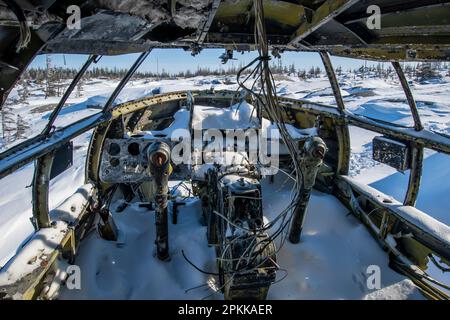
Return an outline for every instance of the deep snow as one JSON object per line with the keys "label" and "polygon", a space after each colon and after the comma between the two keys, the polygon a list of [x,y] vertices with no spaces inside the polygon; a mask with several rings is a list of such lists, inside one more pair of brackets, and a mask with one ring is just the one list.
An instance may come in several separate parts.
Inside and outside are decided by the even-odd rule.
{"label": "deep snow", "polygon": [[[65,288],[60,292],[59,299],[222,299],[221,292],[216,292],[218,285],[216,277],[203,274],[194,269],[182,256],[182,249],[188,258],[200,268],[210,272],[216,272],[214,249],[206,244],[206,228],[200,224],[201,205],[199,200],[195,199],[186,206],[180,207],[178,225],[169,224],[171,261],[161,262],[155,256],[154,238],[155,240],[154,212],[140,207],[135,203],[123,212],[113,215],[123,237],[120,245],[103,240],[95,231],[82,244],[77,262],[81,269],[81,290],[69,290]],[[370,299],[374,298],[409,299],[422,299],[421,295],[411,282],[389,268],[387,256],[367,231],[335,197],[314,191],[311,201],[301,243],[296,245],[286,242],[277,256],[277,262],[282,269],[277,273],[279,282],[272,285],[269,294],[268,299]],[[285,176],[279,174],[272,185],[266,179],[263,184],[264,211],[268,219],[275,217],[281,209],[288,204],[291,187],[291,183],[285,183]],[[369,274],[367,268],[372,265],[380,266],[381,273],[381,290],[368,290],[366,283]]]}

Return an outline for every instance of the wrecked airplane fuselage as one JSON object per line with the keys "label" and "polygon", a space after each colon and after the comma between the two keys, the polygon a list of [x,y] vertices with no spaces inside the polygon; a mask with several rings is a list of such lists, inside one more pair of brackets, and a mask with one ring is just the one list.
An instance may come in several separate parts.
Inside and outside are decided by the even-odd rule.
{"label": "wrecked airplane fuselage", "polygon": [[[421,60],[450,60],[450,38],[447,19],[450,8],[449,3],[440,1],[419,4],[415,1],[378,1],[385,23],[383,29],[370,29],[366,23],[368,2],[358,1],[256,1],[80,1],[80,29],[69,28],[66,22],[70,16],[64,5],[51,1],[25,6],[9,0],[0,10],[0,34],[4,39],[0,48],[1,98],[2,103],[29,62],[37,53],[92,53],[49,118],[49,123],[41,134],[0,153],[0,177],[4,177],[32,161],[36,162],[32,186],[35,235],[0,273],[0,297],[23,299],[47,297],[49,281],[55,278],[59,257],[71,263],[75,261],[79,244],[87,230],[97,223],[102,237],[117,242],[121,235],[110,212],[111,199],[119,194],[125,199],[138,194],[143,205],[156,212],[157,257],[163,261],[169,258],[170,236],[168,229],[168,180],[190,180],[195,186],[195,195],[201,199],[208,244],[215,246],[221,288],[227,298],[265,298],[279,268],[276,257],[277,250],[262,214],[259,163],[244,162],[225,166],[214,160],[210,169],[198,175],[192,163],[174,164],[171,158],[176,143],[167,137],[147,136],[148,132],[160,130],[161,119],[171,119],[179,110],[187,110],[193,120],[196,103],[226,109],[234,102],[255,104],[257,119],[268,119],[279,126],[282,136],[280,142],[287,150],[279,167],[296,172],[296,199],[283,217],[280,232],[291,230],[291,242],[296,243],[302,228],[310,191],[313,186],[338,198],[364,224],[388,253],[392,267],[411,278],[427,298],[445,299],[449,296],[441,289],[449,287],[433,279],[420,267],[430,253],[446,261],[450,260],[450,229],[414,207],[420,186],[424,147],[450,155],[450,138],[423,128],[416,104],[399,62]],[[226,52],[259,49],[259,56],[255,63],[263,75],[260,81],[265,90],[257,93],[251,87],[238,92],[205,90],[165,93],[115,105],[117,96],[152,49],[158,47],[176,47],[190,50],[194,56],[203,48],[225,48]],[[406,128],[354,114],[346,109],[329,54],[390,61],[398,76],[414,119],[414,127]],[[301,100],[279,97],[271,94],[272,86],[267,60],[269,47],[274,56],[286,51],[319,51],[338,107]],[[53,124],[68,97],[88,67],[103,56],[130,53],[142,52],[99,113],[53,131]],[[375,142],[374,155],[377,160],[403,171],[409,169],[409,182],[404,202],[398,202],[370,187],[359,183],[348,176],[350,152],[349,124],[384,135]],[[65,167],[54,169],[58,162],[69,162],[71,149],[67,144],[78,135],[93,129],[86,164],[86,185],[73,195],[82,205],[69,209],[70,214],[51,214],[48,207],[49,180]],[[295,139],[283,132],[286,123],[300,130],[315,128],[316,135],[306,135]],[[173,203],[172,223],[176,224],[176,207],[186,205],[176,199]],[[43,236],[53,240],[45,244],[38,243]],[[195,128],[187,126],[188,135],[193,136]],[[199,151],[189,144],[191,155]],[[235,152],[233,143],[233,150],[221,149],[222,153]]]}

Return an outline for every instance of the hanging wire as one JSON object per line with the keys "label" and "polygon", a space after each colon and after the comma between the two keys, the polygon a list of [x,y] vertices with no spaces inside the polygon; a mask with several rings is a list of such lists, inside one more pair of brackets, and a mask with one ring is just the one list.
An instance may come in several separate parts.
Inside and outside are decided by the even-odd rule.
{"label": "hanging wire", "polygon": [[[278,240],[278,244],[274,254],[278,253],[284,245],[288,236],[288,228],[296,208],[300,203],[299,199],[303,178],[299,160],[299,152],[298,147],[287,130],[283,117],[283,111],[278,101],[275,81],[269,66],[270,57],[266,33],[263,5],[262,0],[256,0],[254,4],[255,14],[255,28],[254,32],[255,40],[258,50],[258,56],[240,70],[237,75],[238,90],[243,89],[250,93],[258,112],[258,117],[262,118],[263,110],[271,122],[276,124],[283,142],[287,148],[293,164],[293,170],[291,174],[281,171],[294,181],[291,196],[291,202],[275,218],[261,228],[249,229],[237,224],[220,212],[224,212],[224,200],[219,198],[219,210],[213,210],[213,213],[220,217],[221,230],[227,230],[230,226],[246,232],[231,239],[219,232],[219,247],[223,248],[220,258],[217,258],[218,262],[231,264],[233,270],[224,270],[222,274],[232,274],[222,288],[233,279],[241,271],[250,272],[255,270],[269,262],[273,265],[272,255],[266,257],[262,256],[265,249]],[[247,247],[239,258],[226,258],[234,243],[242,240],[248,241]],[[205,272],[188,260],[191,265],[198,270],[207,274],[220,275],[215,273]],[[238,172],[224,173],[217,179],[216,184],[227,174],[240,174]],[[252,76],[254,80],[249,88],[246,84]],[[247,74],[245,79],[241,79],[243,74]],[[259,90],[255,87],[259,81]],[[268,235],[268,230],[273,231]],[[257,258],[261,260],[256,263]]]}

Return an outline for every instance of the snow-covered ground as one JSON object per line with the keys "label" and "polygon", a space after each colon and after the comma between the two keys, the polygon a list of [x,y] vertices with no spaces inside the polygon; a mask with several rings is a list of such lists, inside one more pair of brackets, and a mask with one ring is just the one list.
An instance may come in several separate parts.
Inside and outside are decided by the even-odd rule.
{"label": "snow-covered ground", "polygon": [[[200,224],[201,204],[199,200],[192,200],[188,205],[179,208],[178,225],[169,224],[169,233],[170,261],[162,262],[155,257],[155,240],[154,212],[140,207],[137,202],[121,213],[116,213],[114,217],[123,238],[120,244],[103,240],[95,231],[82,243],[77,262],[82,273],[81,282],[81,290],[69,290],[65,288],[60,292],[59,299],[223,299],[222,293],[216,293],[218,286],[216,277],[198,272],[183,257],[182,250],[189,260],[203,270],[213,273],[217,272],[215,264],[215,251],[213,247],[208,247],[206,239],[206,228]],[[301,244],[294,245],[286,242],[277,255],[277,262],[282,270],[278,271],[277,282],[272,285],[268,295],[268,299],[423,299],[411,281],[391,270],[388,266],[388,258],[363,225],[359,223],[337,199],[329,195],[313,192]],[[278,175],[273,185],[263,180],[263,209],[268,219],[274,218],[289,202],[289,195],[292,186],[283,175]],[[382,290],[367,289],[367,278],[371,273],[368,267],[374,265],[380,268]]]}
{"label": "snow-covered ground", "polygon": [[[287,244],[279,254],[281,267],[287,269],[287,278],[271,288],[269,298],[325,298],[329,299],[394,298],[418,298],[417,292],[409,281],[387,268],[387,258],[361,224],[351,217],[335,198],[316,192],[312,198],[306,225],[303,242],[296,246]],[[152,255],[154,232],[152,214],[134,205],[117,217],[118,223],[129,235],[123,248],[117,248],[114,243],[105,242],[93,233],[80,252],[78,263],[84,266],[83,292],[62,292],[62,297],[121,298],[203,298],[212,293],[208,286],[185,293],[188,288],[207,283],[213,288],[213,281],[192,269],[181,256],[182,247],[205,269],[212,270],[214,266],[214,252],[204,244],[204,228],[198,224],[198,202],[193,201],[191,205],[180,209],[180,224],[171,227],[172,261],[168,263],[158,262]],[[34,166],[31,164],[0,180],[0,236],[0,267],[4,265],[26,241],[33,232],[31,221],[31,184]],[[352,78],[344,74],[340,78],[344,100],[348,109],[358,114],[396,123],[400,125],[412,125],[412,120],[407,103],[399,84],[393,80]],[[372,160],[370,143],[375,134],[351,126],[352,154],[350,175],[402,201],[407,185],[408,173],[403,174]],[[450,226],[450,197],[450,157],[427,150],[422,185],[417,207]],[[450,135],[450,77],[443,77],[440,81],[432,83],[411,82],[412,87],[425,128]],[[118,81],[95,79],[85,83],[80,96],[70,98],[55,125],[59,127],[100,111],[99,107],[106,101]],[[212,84],[213,76],[175,80],[138,80],[130,82],[118,97],[118,103],[160,92],[199,89],[236,89],[236,85]],[[54,208],[83,184],[85,158],[90,136],[90,131],[74,140],[74,166],[51,181],[50,207]],[[42,89],[32,86],[27,104],[13,102],[9,106],[12,117],[21,116],[25,125],[22,138],[34,136],[45,126],[51,109],[59,99],[55,97],[45,99]],[[277,83],[280,95],[335,105],[328,81],[325,77],[300,81],[293,77],[285,77]],[[367,265],[378,264],[382,270],[383,291],[367,291],[365,284]],[[289,196],[287,191],[283,193],[267,192],[264,199],[267,215],[277,211],[284,201],[276,201],[272,197]],[[7,145],[5,141],[0,141],[0,149],[6,149],[21,139]],[[9,100],[18,99],[18,91],[14,89]],[[126,249],[132,249],[135,254],[130,256]],[[174,288],[166,292],[161,287]]]}

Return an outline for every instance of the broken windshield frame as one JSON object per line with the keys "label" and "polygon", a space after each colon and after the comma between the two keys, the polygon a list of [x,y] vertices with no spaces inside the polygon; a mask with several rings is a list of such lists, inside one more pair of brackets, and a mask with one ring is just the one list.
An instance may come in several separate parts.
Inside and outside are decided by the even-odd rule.
{"label": "broken windshield frame", "polygon": [[[151,50],[142,53],[135,61],[114,91],[110,96],[102,111],[99,115],[93,115],[81,120],[58,129],[54,131],[64,131],[75,126],[77,127],[77,132],[90,129],[93,125],[98,124],[99,120],[101,122],[104,117],[111,109],[116,98],[126,84],[146,58]],[[52,126],[48,122],[45,130],[35,136],[11,147],[0,153],[0,160],[3,160],[14,155],[25,149],[33,148],[33,144],[37,144],[40,142],[46,141],[49,137],[53,135]],[[27,157],[27,159],[22,161],[19,165],[13,165],[9,164],[4,168],[0,168],[0,176],[6,175],[10,172],[14,171],[18,168],[33,160],[33,157]],[[74,81],[78,79],[79,73],[77,75],[63,96],[58,105],[64,105],[64,99],[67,99],[76,84]],[[92,63],[95,59],[91,56],[79,72],[80,73]],[[53,124],[56,120],[60,110],[55,109],[52,116],[54,112]],[[79,125],[83,123],[87,123],[81,129]],[[47,128],[51,130],[46,132]]]}
{"label": "broken windshield frame", "polygon": [[54,123],[65,103],[78,83],[89,67],[92,63],[96,63],[100,60],[102,56],[91,55],[84,64],[77,74],[60,100],[58,104],[51,114],[48,122],[41,134],[46,136],[51,132]]}

